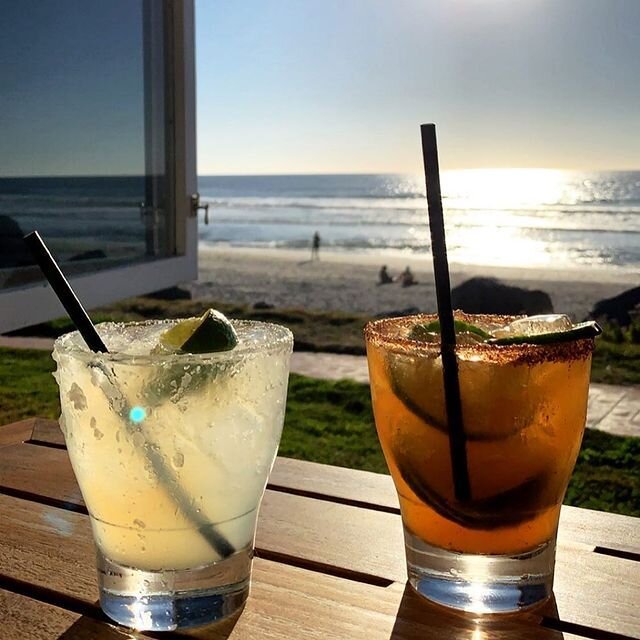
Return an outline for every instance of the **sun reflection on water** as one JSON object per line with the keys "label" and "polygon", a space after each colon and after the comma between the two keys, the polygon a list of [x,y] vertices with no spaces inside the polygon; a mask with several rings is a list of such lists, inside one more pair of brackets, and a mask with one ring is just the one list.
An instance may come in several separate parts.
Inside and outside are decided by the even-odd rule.
{"label": "sun reflection on water", "polygon": [[442,172],[442,192],[445,196],[447,207],[465,206],[463,208],[486,209],[527,209],[560,202],[572,203],[576,201],[577,191],[567,179],[569,172],[550,169],[473,169]]}

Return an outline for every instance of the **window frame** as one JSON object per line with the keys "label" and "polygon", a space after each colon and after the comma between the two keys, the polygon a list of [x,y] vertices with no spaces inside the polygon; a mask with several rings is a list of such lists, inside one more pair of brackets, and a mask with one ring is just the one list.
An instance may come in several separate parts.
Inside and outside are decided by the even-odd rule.
{"label": "window frame", "polygon": [[[129,297],[155,291],[197,278],[197,211],[193,210],[192,195],[197,193],[196,144],[195,43],[194,0],[162,0],[168,18],[168,27],[165,38],[167,69],[167,95],[171,98],[165,103],[171,112],[165,124],[165,135],[169,137],[168,147],[172,150],[170,173],[173,179],[169,191],[173,195],[175,215],[174,242],[175,255],[81,275],[69,277],[69,281],[85,307],[89,309],[104,305]],[[0,291],[0,334],[66,315],[64,309],[47,282],[39,283]]]}

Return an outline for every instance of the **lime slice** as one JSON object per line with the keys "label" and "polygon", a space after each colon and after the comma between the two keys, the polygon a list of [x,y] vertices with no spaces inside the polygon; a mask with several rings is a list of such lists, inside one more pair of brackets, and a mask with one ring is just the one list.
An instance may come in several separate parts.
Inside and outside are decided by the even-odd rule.
{"label": "lime slice", "polygon": [[[522,392],[530,382],[530,373],[528,367],[502,368],[474,362],[459,362],[459,380],[466,438],[470,440],[485,441],[502,440],[523,430],[532,422],[535,408]],[[409,411],[422,420],[425,424],[444,433],[448,433],[446,405],[444,391],[441,358],[423,358],[391,353],[387,357],[387,375],[393,392]]]}
{"label": "lime slice", "polygon": [[233,349],[238,343],[237,335],[231,323],[223,314],[213,309],[209,309],[199,318],[192,318],[181,321],[160,336],[160,343],[165,347],[172,349],[194,354],[227,351]]}
{"label": "lime slice", "polygon": [[[413,459],[410,453],[402,452],[396,459],[398,470],[403,480],[415,495],[445,518],[471,529],[490,529],[515,525],[531,519],[533,514],[543,511],[555,502],[549,490],[549,471],[544,468],[531,477],[526,477],[525,472],[515,472],[513,480],[520,479],[517,485],[507,487],[490,495],[474,499],[467,503],[456,502],[448,486],[443,489],[441,479],[429,472],[423,460]],[[503,457],[505,451],[496,449],[496,455]],[[443,458],[447,457],[447,451],[442,450]],[[451,479],[447,478],[448,484],[452,485]]]}
{"label": "lime slice", "polygon": [[[432,322],[414,325],[408,337],[413,340],[424,340],[431,341],[434,335],[439,335],[441,331],[439,319]],[[485,340],[489,340],[492,336],[481,328],[469,323],[459,320],[454,320],[454,328],[456,333],[467,333],[476,335]]]}
{"label": "lime slice", "polygon": [[583,339],[594,338],[602,333],[600,326],[595,321],[590,321],[577,324],[570,329],[565,331],[544,333],[530,336],[525,335],[497,338],[489,340],[489,344],[502,345],[529,344],[548,344],[578,340]]}

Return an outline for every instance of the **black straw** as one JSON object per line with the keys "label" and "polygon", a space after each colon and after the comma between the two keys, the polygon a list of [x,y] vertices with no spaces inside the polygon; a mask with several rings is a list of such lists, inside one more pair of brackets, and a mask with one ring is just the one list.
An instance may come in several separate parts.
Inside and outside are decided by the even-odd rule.
{"label": "black straw", "polygon": [[444,382],[444,389],[449,435],[450,454],[456,500],[467,501],[471,496],[460,392],[457,360],[455,351],[456,341],[452,304],[441,195],[435,124],[422,124],[421,129],[422,146],[434,271],[438,313],[441,331],[441,348]]}
{"label": "black straw", "polygon": [[34,231],[23,237],[25,242],[46,278],[89,348],[92,352],[108,352],[107,348],[97,332],[88,315],[63,274],[37,231]]}

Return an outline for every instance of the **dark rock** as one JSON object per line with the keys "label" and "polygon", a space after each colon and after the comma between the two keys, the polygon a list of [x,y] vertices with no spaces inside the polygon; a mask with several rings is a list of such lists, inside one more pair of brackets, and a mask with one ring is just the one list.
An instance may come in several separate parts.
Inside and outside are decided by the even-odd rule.
{"label": "dark rock", "polygon": [[614,297],[602,300],[596,303],[589,315],[590,318],[598,320],[605,320],[616,323],[620,326],[628,326],[631,322],[633,316],[640,312],[640,287],[635,287],[624,292]]}
{"label": "dark rock", "polygon": [[5,215],[0,215],[0,268],[17,267],[29,265],[34,263],[30,253],[26,247],[23,240],[24,233],[20,226],[12,217]]}
{"label": "dark rock", "polygon": [[375,318],[381,318],[400,317],[418,314],[421,311],[416,307],[410,307],[400,310],[395,310],[387,311],[376,314]]}
{"label": "dark rock", "polygon": [[259,301],[253,304],[253,309],[256,310],[264,310],[273,309],[275,305],[266,302],[264,301]]}
{"label": "dark rock", "polygon": [[181,287],[175,286],[153,292],[145,295],[144,297],[160,300],[190,300],[192,297],[190,291]]}
{"label": "dark rock", "polygon": [[95,250],[89,250],[76,254],[69,258],[69,261],[76,261],[89,260],[104,259],[108,256],[100,249]]}
{"label": "dark rock", "polygon": [[507,285],[494,278],[475,277],[466,281],[452,290],[452,300],[453,308],[462,310],[468,313],[478,313],[516,315],[523,314],[530,315],[552,313],[554,308],[548,294],[539,290],[529,290],[514,286]]}

